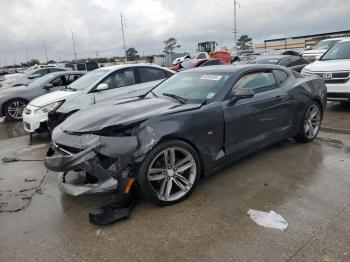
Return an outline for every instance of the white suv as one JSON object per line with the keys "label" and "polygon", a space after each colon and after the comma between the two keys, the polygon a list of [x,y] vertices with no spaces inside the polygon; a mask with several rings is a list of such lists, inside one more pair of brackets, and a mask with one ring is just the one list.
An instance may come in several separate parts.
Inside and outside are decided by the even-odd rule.
{"label": "white suv", "polygon": [[321,41],[314,47],[310,50],[306,50],[301,53],[301,57],[310,62],[317,60],[317,58],[323,55],[326,51],[332,47],[338,42],[345,39],[346,38],[333,38],[331,39],[326,39]]}
{"label": "white suv", "polygon": [[304,75],[316,75],[324,78],[327,88],[328,96],[328,100],[346,101],[350,101],[350,39],[346,39],[338,42],[323,55],[320,60],[308,65],[300,72]]}
{"label": "white suv", "polygon": [[64,89],[43,95],[31,101],[24,110],[23,116],[24,128],[26,131],[32,133],[36,131],[46,130],[49,113],[55,116],[54,125],[50,125],[51,128],[63,121],[68,115],[88,106],[93,104],[112,100],[128,98],[143,95],[163,80],[173,75],[175,73],[168,69],[153,65],[139,64],[124,65],[105,67],[94,70],[88,73],[71,84]]}

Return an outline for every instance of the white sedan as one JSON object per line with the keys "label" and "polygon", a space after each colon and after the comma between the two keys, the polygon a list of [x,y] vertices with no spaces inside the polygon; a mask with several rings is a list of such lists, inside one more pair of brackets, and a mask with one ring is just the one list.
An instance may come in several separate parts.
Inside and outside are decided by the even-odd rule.
{"label": "white sedan", "polygon": [[39,97],[31,101],[27,106],[24,111],[23,117],[24,127],[26,131],[31,133],[47,129],[48,115],[52,116],[52,121],[50,121],[49,126],[51,128],[63,121],[69,115],[77,111],[90,105],[102,102],[139,96],[146,93],[164,79],[168,78],[175,73],[171,70],[154,65],[138,64],[130,64],[126,65],[122,65],[100,68],[90,72],[71,84],[66,88],[62,90],[53,92]]}

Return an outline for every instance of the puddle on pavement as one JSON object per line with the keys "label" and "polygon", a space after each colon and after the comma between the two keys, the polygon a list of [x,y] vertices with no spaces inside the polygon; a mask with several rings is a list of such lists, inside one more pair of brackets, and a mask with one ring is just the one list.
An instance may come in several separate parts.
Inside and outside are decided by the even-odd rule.
{"label": "puddle on pavement", "polygon": [[22,121],[7,121],[3,118],[0,118],[0,138],[1,140],[9,138],[18,137],[28,135],[28,133],[24,130]]}

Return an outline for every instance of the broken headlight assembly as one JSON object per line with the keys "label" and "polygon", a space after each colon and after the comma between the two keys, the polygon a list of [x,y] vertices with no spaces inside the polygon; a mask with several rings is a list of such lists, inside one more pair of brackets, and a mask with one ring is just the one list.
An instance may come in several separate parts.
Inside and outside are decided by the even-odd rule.
{"label": "broken headlight assembly", "polygon": [[138,132],[140,123],[142,122],[136,122],[138,123],[133,123],[128,125],[124,125],[112,126],[105,128],[96,132],[89,133],[92,134],[100,136],[115,137],[120,137],[135,136]]}
{"label": "broken headlight assembly", "polygon": [[60,100],[62,101],[55,102],[39,108],[40,109],[35,110],[35,113],[44,114],[48,114],[46,113],[52,112],[58,109],[65,101],[66,100]]}

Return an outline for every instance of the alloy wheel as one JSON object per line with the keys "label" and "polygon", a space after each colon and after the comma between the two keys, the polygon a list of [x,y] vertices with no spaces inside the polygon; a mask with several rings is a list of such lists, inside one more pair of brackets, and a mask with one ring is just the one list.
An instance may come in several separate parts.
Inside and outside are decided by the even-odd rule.
{"label": "alloy wheel", "polygon": [[195,182],[197,174],[197,165],[195,160],[191,153],[185,149],[176,147],[169,147],[159,153],[152,161],[148,169],[147,178],[149,183],[156,194],[159,200],[166,201],[175,201],[181,198],[189,192]]}
{"label": "alloy wheel", "polygon": [[310,139],[312,139],[317,135],[320,128],[321,122],[321,111],[319,107],[315,104],[311,104],[307,110],[304,125],[304,131],[306,136]]}
{"label": "alloy wheel", "polygon": [[26,105],[26,103],[25,102],[16,100],[11,102],[10,103],[7,108],[8,116],[9,116],[13,119],[17,120],[21,120],[23,115],[23,110],[25,109]]}

